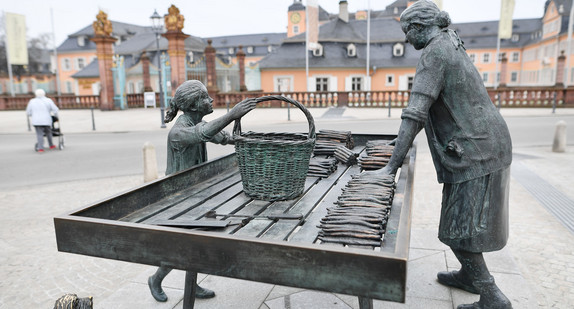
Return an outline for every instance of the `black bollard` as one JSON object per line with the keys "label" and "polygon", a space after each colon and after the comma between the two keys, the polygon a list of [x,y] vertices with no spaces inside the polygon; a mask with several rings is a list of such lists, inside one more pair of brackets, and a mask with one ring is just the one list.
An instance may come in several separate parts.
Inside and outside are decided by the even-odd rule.
{"label": "black bollard", "polygon": [[94,108],[92,105],[91,110],[92,126],[92,130],[95,131],[96,131],[95,123],[94,112]]}

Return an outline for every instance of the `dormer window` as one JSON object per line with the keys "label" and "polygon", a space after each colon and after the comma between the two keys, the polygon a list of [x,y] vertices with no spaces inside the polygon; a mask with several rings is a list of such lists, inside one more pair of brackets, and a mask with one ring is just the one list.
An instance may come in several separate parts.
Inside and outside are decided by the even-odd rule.
{"label": "dormer window", "polygon": [[[269,45],[267,49],[268,51],[268,53],[272,53],[273,51],[273,46],[271,45]],[[265,38],[264,40],[266,40]]]}
{"label": "dormer window", "polygon": [[404,54],[404,45],[401,43],[396,43],[393,47],[393,56],[396,57],[402,57]]}
{"label": "dormer window", "polygon": [[252,54],[254,51],[254,50],[253,46],[248,46],[246,49],[248,54]]}
{"label": "dormer window", "polygon": [[234,49],[235,48],[232,47],[228,48],[228,54],[234,54]]}
{"label": "dormer window", "polygon": [[78,46],[82,46],[81,47],[85,46],[85,41],[86,37],[84,36],[78,36],[77,38],[77,42]]}
{"label": "dormer window", "polygon": [[323,55],[323,46],[321,44],[317,44],[317,49],[316,47],[313,51],[313,56],[318,57],[324,56]]}
{"label": "dormer window", "polygon": [[513,34],[511,40],[513,42],[518,42],[520,38],[519,34]]}
{"label": "dormer window", "polygon": [[347,46],[347,57],[356,57],[357,55],[356,46],[354,44],[350,44],[348,45]]}

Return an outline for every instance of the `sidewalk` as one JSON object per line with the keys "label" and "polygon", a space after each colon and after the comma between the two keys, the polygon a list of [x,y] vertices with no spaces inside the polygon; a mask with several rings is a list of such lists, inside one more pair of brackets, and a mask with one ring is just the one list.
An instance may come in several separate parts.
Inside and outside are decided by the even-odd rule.
{"label": "sidewalk", "polygon": [[[56,299],[66,293],[75,293],[82,297],[94,296],[94,308],[182,308],[184,272],[173,271],[164,282],[169,299],[167,303],[157,303],[151,296],[147,287],[147,277],[155,271],[154,267],[57,252],[54,236],[52,217],[129,189],[141,184],[141,174],[135,176],[88,180],[74,183],[74,190],[69,190],[71,183],[60,183],[0,192],[0,211],[7,215],[0,217],[0,302],[0,308],[51,308]],[[563,194],[565,200],[574,201],[574,191],[570,189],[574,176],[574,148],[571,144],[566,153],[554,153],[545,147],[515,148],[510,197],[510,238],[507,247],[502,251],[485,254],[487,263],[497,282],[516,308],[571,308],[574,300],[574,235],[557,220],[546,207],[549,202],[542,199],[526,184],[530,175],[538,175],[552,190],[549,195]],[[455,308],[459,304],[477,301],[479,296],[441,286],[435,280],[437,271],[456,269],[460,266],[449,249],[438,241],[437,236],[442,186],[438,184],[428,149],[419,146],[416,163],[410,256],[408,264],[407,293],[406,304],[375,301],[375,308]],[[217,297],[207,300],[196,300],[196,308],[359,308],[356,297],[291,288],[213,276],[200,275],[201,285],[216,291]],[[111,132],[160,130],[160,109],[135,109],[126,111],[94,112],[96,132]],[[92,133],[91,110],[62,110],[60,114],[62,131],[66,133]],[[28,134],[24,111],[4,112],[0,113],[0,139],[2,134]],[[345,119],[387,119],[388,109],[346,109],[341,116]],[[257,109],[248,115],[261,123],[287,122],[287,111],[274,109]],[[503,116],[548,116],[551,109],[501,109]],[[291,121],[305,121],[304,116],[291,108]],[[314,117],[319,119],[328,109],[310,109]],[[574,115],[574,109],[556,109],[557,114]],[[400,109],[392,109],[391,119],[400,118]],[[209,118],[220,116],[226,110],[216,110]]]}

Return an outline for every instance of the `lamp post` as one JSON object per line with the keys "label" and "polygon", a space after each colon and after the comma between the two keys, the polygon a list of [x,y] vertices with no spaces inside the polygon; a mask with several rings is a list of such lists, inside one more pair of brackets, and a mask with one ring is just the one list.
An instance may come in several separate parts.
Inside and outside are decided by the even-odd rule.
{"label": "lamp post", "polygon": [[155,9],[153,14],[150,18],[152,23],[152,30],[156,35],[156,50],[158,62],[158,66],[159,72],[158,71],[159,79],[159,94],[161,117],[161,128],[166,128],[164,120],[164,114],[165,114],[163,93],[162,72],[162,66],[160,56],[159,42],[160,36],[163,30],[163,26],[162,24],[161,17]]}

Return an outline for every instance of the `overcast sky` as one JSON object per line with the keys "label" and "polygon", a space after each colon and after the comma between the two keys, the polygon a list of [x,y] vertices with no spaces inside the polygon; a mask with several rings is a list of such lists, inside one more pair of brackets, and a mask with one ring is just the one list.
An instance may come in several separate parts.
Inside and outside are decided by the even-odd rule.
{"label": "overcast sky", "polygon": [[[168,6],[175,4],[185,18],[184,33],[205,38],[218,36],[271,32],[286,32],[288,8],[294,0],[174,0],[170,1],[154,0],[0,0],[0,8],[5,12],[16,13],[26,15],[27,33],[30,38],[39,34],[52,32],[52,23],[51,12],[53,12],[56,44],[61,44],[67,36],[91,24],[95,19],[99,9],[105,10],[110,20],[145,26],[150,26],[150,17],[156,8],[161,16],[167,13]],[[443,0],[443,10],[448,11],[454,23],[464,22],[498,20],[500,12],[500,0]],[[516,0],[514,19],[542,17],[545,0]],[[382,10],[395,0],[348,0],[349,12],[367,9],[369,2],[372,10]],[[319,5],[331,13],[337,13],[339,0],[318,0]]]}

